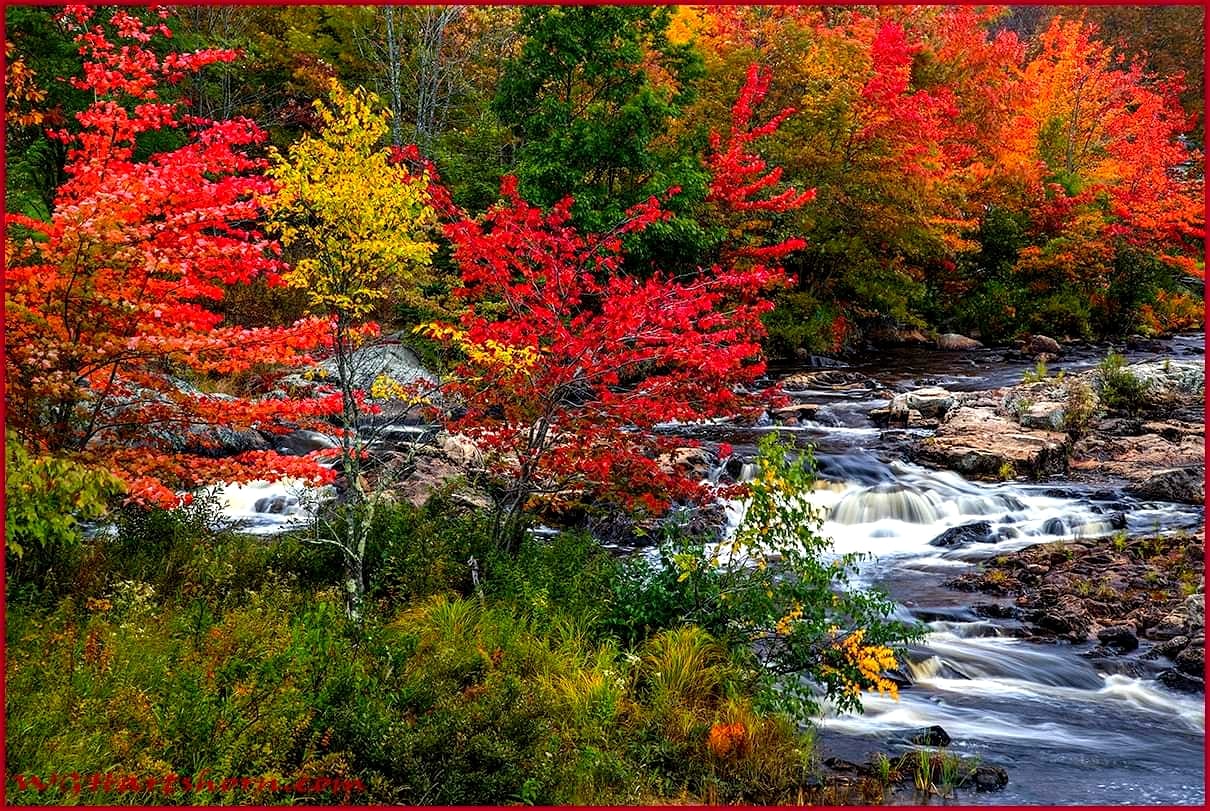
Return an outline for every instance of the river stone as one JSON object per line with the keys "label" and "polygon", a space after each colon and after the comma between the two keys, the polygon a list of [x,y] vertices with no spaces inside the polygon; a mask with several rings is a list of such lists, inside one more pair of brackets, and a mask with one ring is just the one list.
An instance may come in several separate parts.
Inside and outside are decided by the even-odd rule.
{"label": "river stone", "polygon": [[960,334],[952,333],[940,335],[937,340],[937,345],[939,349],[947,351],[963,351],[983,348],[983,344],[972,338]]}
{"label": "river stone", "polygon": [[941,387],[927,387],[909,392],[895,395],[890,402],[889,407],[892,414],[903,412],[917,411],[922,418],[942,419],[956,404],[956,398],[952,393]]}
{"label": "river stone", "polygon": [[1201,505],[1205,501],[1204,480],[1204,468],[1200,466],[1189,466],[1157,470],[1144,481],[1127,487],[1127,492],[1142,499]]}
{"label": "river stone", "polygon": [[1185,612],[1187,619],[1187,626],[1194,630],[1200,630],[1204,628],[1204,593],[1189,595],[1186,599],[1184,605]]}
{"label": "river stone", "polygon": [[[384,377],[401,386],[414,388],[433,397],[439,380],[434,374],[425,368],[417,354],[400,341],[400,335],[386,337],[353,351],[350,357],[351,382],[354,388],[368,392],[377,378]],[[281,381],[291,388],[307,390],[323,384],[331,385],[337,380],[338,366],[335,358],[330,358],[317,364],[305,373],[288,376]]]}
{"label": "river stone", "polygon": [[774,420],[781,424],[797,425],[800,420],[813,420],[819,408],[819,404],[803,402],[775,409],[770,413]]}
{"label": "river stone", "polygon": [[711,461],[708,454],[704,449],[697,447],[680,447],[661,454],[657,458],[657,463],[661,470],[670,473],[677,473],[701,480],[705,479],[710,475]]}
{"label": "river stone", "polygon": [[1150,361],[1128,365],[1126,369],[1143,383],[1152,398],[1185,400],[1204,397],[1204,364],[1200,361],[1169,360],[1160,361]]}
{"label": "river stone", "polygon": [[922,461],[970,476],[998,479],[1005,473],[1038,477],[1048,474],[1065,472],[1067,458],[1066,451],[1067,436],[1056,432],[1027,430],[1005,417],[998,415],[990,408],[960,407],[951,413],[947,421],[940,426],[934,436],[921,441],[917,457]]}
{"label": "river stone", "polygon": [[1061,351],[1061,345],[1054,339],[1045,335],[1034,335],[1025,343],[1025,352],[1032,355],[1048,354],[1056,357]]}
{"label": "river stone", "polygon": [[1134,629],[1126,625],[1118,625],[1105,628],[1098,632],[1097,636],[1099,643],[1122,652],[1132,651],[1138,648],[1139,642]]}
{"label": "river stone", "polygon": [[1073,595],[1062,595],[1057,600],[1055,605],[1035,612],[1031,618],[1032,622],[1039,627],[1053,632],[1057,635],[1074,641],[1081,642],[1087,639],[1091,624],[1091,620],[1081,600]]}
{"label": "river stone", "polygon": [[1180,635],[1168,640],[1155,644],[1149,652],[1142,658],[1151,659],[1162,657],[1173,659],[1186,647],[1190,644],[1190,640],[1188,636]]}
{"label": "river stone", "polygon": [[1204,692],[1204,679],[1187,674],[1175,669],[1170,669],[1162,672],[1156,677],[1159,682],[1169,688],[1178,692],[1193,693]]}
{"label": "river stone", "polygon": [[981,764],[976,767],[973,777],[974,786],[978,792],[994,791],[1004,788],[1009,782],[1007,771],[1002,767],[986,764]]}
{"label": "river stone", "polygon": [[338,447],[338,442],[331,436],[315,431],[300,429],[287,434],[272,437],[272,441],[278,453],[301,456],[315,451],[334,448]]}
{"label": "river stone", "polygon": [[1179,670],[1186,674],[1201,677],[1205,670],[1204,647],[1190,645],[1175,656],[1174,663]]}
{"label": "river stone", "polygon": [[992,532],[990,523],[985,520],[964,525],[950,528],[932,540],[929,545],[940,547],[963,546],[972,543],[983,543],[992,541]]}
{"label": "river stone", "polygon": [[1020,414],[1019,421],[1023,427],[1057,432],[1065,430],[1066,422],[1066,408],[1064,403],[1049,401],[1044,401],[1032,405]]}
{"label": "river stone", "polygon": [[933,725],[908,732],[906,739],[912,744],[930,747],[944,747],[949,745],[952,741],[951,737],[941,726]]}

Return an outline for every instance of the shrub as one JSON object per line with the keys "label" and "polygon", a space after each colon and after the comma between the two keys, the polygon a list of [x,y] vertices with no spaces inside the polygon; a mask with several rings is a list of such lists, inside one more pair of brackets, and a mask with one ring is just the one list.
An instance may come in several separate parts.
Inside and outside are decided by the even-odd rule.
{"label": "shrub", "polygon": [[1101,384],[1100,393],[1101,399],[1109,409],[1135,415],[1147,406],[1147,385],[1126,367],[1125,358],[1118,353],[1110,352],[1098,367]]}
{"label": "shrub", "polygon": [[9,586],[19,582],[27,582],[36,587],[44,587],[60,581],[65,571],[77,566],[84,524],[104,517],[108,512],[110,501],[122,491],[121,483],[106,471],[89,467],[78,462],[48,455],[30,454],[14,432],[7,431],[5,445],[6,496],[5,505],[7,580]]}
{"label": "shrub", "polygon": [[895,666],[892,648],[917,636],[917,629],[887,619],[893,606],[881,592],[850,587],[860,555],[827,556],[831,542],[817,534],[822,520],[804,497],[814,485],[813,463],[808,453],[788,461],[788,449],[772,434],[761,440],[757,475],[750,484],[744,518],[731,537],[717,544],[674,532],[665,540],[657,561],[635,560],[628,564],[611,619],[622,638],[638,638],[654,629],[695,623],[716,637],[738,656],[752,658],[753,674],[769,704],[805,719],[819,709],[812,687],[798,675],[806,675],[842,710],[860,709],[860,691],[871,689],[895,693],[894,685],[882,677],[882,671]]}
{"label": "shrub", "polygon": [[1074,378],[1067,383],[1064,411],[1064,428],[1070,434],[1077,437],[1083,435],[1087,431],[1097,407],[1097,397],[1091,386],[1084,379]]}

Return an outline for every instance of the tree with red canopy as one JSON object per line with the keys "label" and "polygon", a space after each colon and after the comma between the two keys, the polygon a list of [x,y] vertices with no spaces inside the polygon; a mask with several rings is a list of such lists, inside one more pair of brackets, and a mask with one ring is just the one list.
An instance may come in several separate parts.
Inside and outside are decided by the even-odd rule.
{"label": "tree with red canopy", "polygon": [[[215,428],[279,432],[319,423],[340,405],[339,395],[293,400],[206,395],[199,390],[210,376],[265,371],[307,362],[312,351],[330,344],[330,324],[324,319],[303,319],[289,326],[252,328],[225,324],[217,309],[229,287],[261,279],[280,284],[276,244],[257,231],[261,197],[273,188],[253,152],[265,134],[250,120],[209,121],[185,114],[182,104],[162,98],[163,88],[216,63],[233,61],[235,51],[209,49],[158,56],[152,41],[172,34],[164,23],[118,9],[104,26],[94,20],[94,9],[70,6],[62,16],[84,56],[83,76],[71,80],[76,87],[94,91],[96,101],[76,116],[79,131],[54,133],[69,146],[66,181],[58,191],[52,216],[45,221],[9,214],[6,238],[6,379],[9,424],[34,451],[69,457],[108,470],[124,482],[131,500],[168,506],[179,503],[179,491],[215,482],[297,475],[316,480],[331,477],[315,460],[259,451],[214,459]],[[147,154],[148,146],[176,138],[181,145]]]}

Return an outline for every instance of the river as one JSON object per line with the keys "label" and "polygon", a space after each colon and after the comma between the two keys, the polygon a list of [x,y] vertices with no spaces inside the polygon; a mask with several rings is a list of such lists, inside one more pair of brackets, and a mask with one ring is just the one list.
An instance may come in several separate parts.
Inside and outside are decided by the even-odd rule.
{"label": "river", "polygon": [[[945,588],[944,583],[983,560],[1036,543],[1112,533],[1107,517],[1124,511],[1128,530],[1139,533],[1201,527],[1204,510],[1186,505],[1138,502],[1117,490],[1052,479],[1040,484],[992,484],[967,481],[953,473],[930,470],[904,461],[902,451],[907,434],[928,431],[882,430],[870,423],[869,411],[887,403],[859,389],[796,392],[796,399],[822,404],[814,421],[776,430],[814,448],[821,478],[845,484],[843,489],[820,490],[814,500],[831,511],[822,528],[839,552],[867,552],[875,557],[862,569],[862,579],[889,592],[900,615],[927,623],[927,637],[908,651],[907,671],[913,682],[897,698],[867,694],[864,715],[828,716],[818,725],[825,754],[858,761],[886,748],[896,732],[938,724],[954,739],[950,749],[1007,768],[1011,780],[1004,790],[992,793],[961,792],[953,802],[964,804],[1204,804],[1204,698],[1172,692],[1153,679],[1155,667],[1141,677],[1127,674],[1142,652],[1115,660],[1083,657],[1095,644],[1045,643],[1021,639],[1019,622],[978,617],[971,604],[996,600]],[[979,391],[1019,382],[1032,363],[995,350],[949,353],[911,348],[854,360],[843,372],[861,372],[894,392],[939,385],[954,391]],[[1204,357],[1203,334],[1118,347],[1130,361]],[[1002,537],[995,543],[943,549],[928,544],[946,528],[986,520]],[[1050,371],[1090,369],[1106,354],[1104,346],[1067,352]],[[720,438],[733,443],[738,454],[754,453],[755,433],[729,429]],[[890,803],[916,804],[922,799],[910,789],[888,797]],[[802,368],[780,367],[776,377]]]}

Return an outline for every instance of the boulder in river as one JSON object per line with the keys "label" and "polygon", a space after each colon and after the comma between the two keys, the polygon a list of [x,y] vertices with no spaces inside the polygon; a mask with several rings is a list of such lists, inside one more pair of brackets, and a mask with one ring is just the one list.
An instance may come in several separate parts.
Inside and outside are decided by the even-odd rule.
{"label": "boulder in river", "polygon": [[1060,432],[1065,430],[1067,420],[1065,403],[1044,401],[1030,405],[1022,411],[1019,417],[1019,422],[1023,427],[1048,431]]}
{"label": "boulder in river", "polygon": [[1195,675],[1191,675],[1176,669],[1169,669],[1158,674],[1157,679],[1163,685],[1177,692],[1192,693],[1204,692],[1204,679]]}
{"label": "boulder in river", "polygon": [[1137,649],[1139,644],[1134,628],[1128,625],[1116,625],[1101,629],[1097,635],[1098,641],[1103,645],[1121,652],[1127,652]]}
{"label": "boulder in river", "polygon": [[889,408],[892,414],[903,411],[917,411],[923,418],[941,419],[958,403],[954,394],[941,387],[927,387],[896,395],[890,401]]}
{"label": "boulder in river", "polygon": [[[394,384],[430,396],[436,396],[438,378],[425,367],[416,353],[401,342],[401,335],[385,337],[353,351],[349,362],[351,382],[354,388],[369,392],[375,381],[381,378],[389,380]],[[326,384],[330,385],[338,378],[338,365],[333,357],[319,363],[306,373],[287,376],[281,382],[292,389],[307,391],[319,385]]]}
{"label": "boulder in river", "polygon": [[918,746],[937,747],[944,747],[949,745],[952,741],[951,737],[942,726],[934,725],[910,731],[904,736],[907,741]]}
{"label": "boulder in river", "polygon": [[983,344],[972,338],[956,333],[947,333],[939,336],[937,340],[937,345],[939,349],[947,351],[965,351],[983,348]]}
{"label": "boulder in river", "polygon": [[947,421],[941,425],[934,436],[921,441],[918,451],[919,458],[923,461],[973,477],[1001,478],[1005,475],[1027,475],[1035,477],[1064,471],[1066,467],[1067,435],[1056,432],[1027,430],[989,408],[961,407],[952,413]]}
{"label": "boulder in river", "polygon": [[1061,346],[1057,340],[1045,335],[1034,335],[1028,339],[1025,344],[1024,351],[1028,354],[1035,356],[1045,354],[1055,356],[1061,353]]}
{"label": "boulder in river", "polygon": [[979,764],[976,768],[972,778],[976,791],[981,792],[994,791],[1004,788],[1009,782],[1007,771],[1002,767],[989,764]]}
{"label": "boulder in river", "polygon": [[988,521],[980,521],[969,524],[950,528],[932,540],[929,545],[940,547],[963,546],[973,543],[989,542],[993,540],[991,526]]}
{"label": "boulder in river", "polygon": [[1156,470],[1143,481],[1130,485],[1126,491],[1144,500],[1165,501],[1192,504],[1202,504],[1205,498],[1204,481],[1204,467],[1197,465]]}

